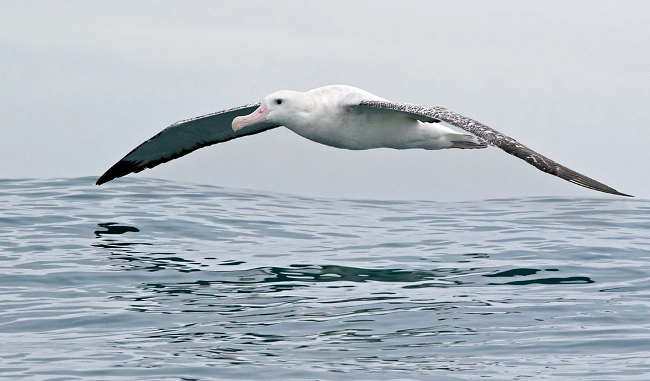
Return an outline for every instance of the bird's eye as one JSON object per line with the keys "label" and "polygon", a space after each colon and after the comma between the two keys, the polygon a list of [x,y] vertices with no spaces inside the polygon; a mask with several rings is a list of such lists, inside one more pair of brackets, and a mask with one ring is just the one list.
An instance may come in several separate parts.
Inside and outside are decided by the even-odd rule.
{"label": "bird's eye", "polygon": [[282,104],[282,99],[276,99],[275,103],[279,105]]}

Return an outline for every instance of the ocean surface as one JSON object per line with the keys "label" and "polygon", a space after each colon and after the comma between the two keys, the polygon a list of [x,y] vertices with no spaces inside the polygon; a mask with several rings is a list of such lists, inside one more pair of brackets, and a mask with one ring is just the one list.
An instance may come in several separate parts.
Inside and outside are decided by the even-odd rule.
{"label": "ocean surface", "polygon": [[650,380],[650,201],[597,195],[592,198],[532,198],[458,202],[322,199],[163,181],[134,176],[96,187],[93,178],[0,180],[0,380],[260,380],[264,379],[377,380]]}

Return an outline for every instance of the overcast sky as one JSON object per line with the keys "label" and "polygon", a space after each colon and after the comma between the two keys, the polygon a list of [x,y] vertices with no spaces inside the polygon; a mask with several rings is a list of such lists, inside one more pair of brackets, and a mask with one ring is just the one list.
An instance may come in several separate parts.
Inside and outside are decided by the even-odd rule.
{"label": "overcast sky", "polygon": [[[622,191],[643,198],[650,198],[650,110],[650,2],[644,1],[323,1],[43,1],[0,1],[0,178],[99,176],[134,147],[177,120],[253,102],[278,89],[306,90],[328,84],[350,84],[394,101],[443,106],[483,122],[559,162]],[[280,128],[265,133],[202,149],[180,159],[131,176],[160,178],[222,186],[286,192],[300,195],[353,198],[460,200],[530,196],[605,196],[543,173],[498,149],[425,151],[421,150],[393,150],[347,151],[319,145]]]}

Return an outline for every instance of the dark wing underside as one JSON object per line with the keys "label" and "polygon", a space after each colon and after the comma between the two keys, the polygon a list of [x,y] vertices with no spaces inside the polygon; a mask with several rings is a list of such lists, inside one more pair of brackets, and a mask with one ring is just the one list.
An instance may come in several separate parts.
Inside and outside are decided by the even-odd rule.
{"label": "dark wing underside", "polygon": [[260,124],[235,132],[230,125],[235,117],[252,113],[260,104],[256,103],[176,122],[134,149],[110,168],[97,180],[96,184],[100,185],[113,179],[144,170],[177,158],[203,147],[241,137],[256,134],[279,126],[272,124]]}
{"label": "dark wing underside", "polygon": [[483,139],[488,143],[497,147],[512,155],[517,157],[545,172],[556,176],[578,185],[601,192],[624,196],[632,196],[618,191],[606,185],[568,168],[536,152],[520,143],[514,139],[499,132],[481,123],[441,107],[428,107],[409,104],[378,101],[362,101],[357,107],[368,107],[386,109],[403,112],[423,121],[429,121],[433,119],[442,121],[467,131]]}

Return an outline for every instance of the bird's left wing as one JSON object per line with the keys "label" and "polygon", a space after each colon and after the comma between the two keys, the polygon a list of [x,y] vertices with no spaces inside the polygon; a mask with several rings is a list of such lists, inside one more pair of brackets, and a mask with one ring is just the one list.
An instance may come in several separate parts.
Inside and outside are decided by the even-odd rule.
{"label": "bird's left wing", "polygon": [[561,178],[578,185],[601,192],[624,196],[632,196],[620,192],[606,185],[568,168],[532,150],[510,137],[479,122],[441,107],[428,107],[409,104],[370,100],[366,100],[351,107],[374,108],[392,110],[405,113],[414,118],[423,121],[429,121],[433,120],[445,122],[474,134],[488,143],[501,149],[508,153],[521,159],[534,166],[542,171]]}
{"label": "bird's left wing", "polygon": [[213,113],[177,122],[166,128],[134,149],[110,168],[97,180],[96,184],[100,185],[113,179],[150,168],[185,155],[199,148],[245,136],[256,134],[279,126],[271,123],[263,123],[235,132],[232,128],[232,120],[238,116],[250,114],[260,105],[256,103]]}

